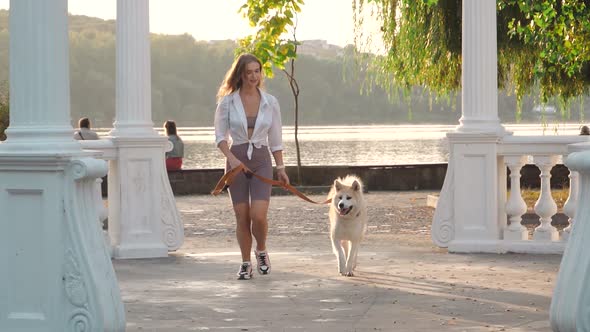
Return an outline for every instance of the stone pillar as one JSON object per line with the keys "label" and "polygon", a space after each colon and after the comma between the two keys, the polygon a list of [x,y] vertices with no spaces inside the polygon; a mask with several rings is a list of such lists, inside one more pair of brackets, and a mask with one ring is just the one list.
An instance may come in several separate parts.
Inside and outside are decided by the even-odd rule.
{"label": "stone pillar", "polygon": [[111,132],[112,136],[156,136],[151,116],[151,64],[149,32],[149,0],[117,0],[116,60],[117,67],[116,78],[116,118],[113,131]]}
{"label": "stone pillar", "polygon": [[0,264],[3,268],[0,277],[0,331],[125,331],[124,310],[115,274],[100,231],[94,196],[95,180],[104,175],[107,169],[104,161],[92,158],[90,153],[82,151],[79,143],[73,139],[73,129],[70,124],[69,98],[67,0],[12,0],[10,6],[10,127],[7,131],[8,140],[0,144],[0,208],[3,228],[0,234]]}
{"label": "stone pillar", "polygon": [[497,147],[502,137],[507,134],[499,121],[497,107],[497,75],[496,0],[464,0],[462,6],[463,13],[462,36],[462,116],[455,132],[448,134],[450,149],[449,163],[445,180],[433,221],[432,230],[433,241],[440,246],[447,247],[454,252],[499,252],[499,240],[506,223],[506,217],[498,215],[499,207],[505,203],[505,192],[500,191],[506,173],[503,158],[497,156]]}
{"label": "stone pillar", "polygon": [[[13,151],[21,153],[48,153],[52,151],[60,153],[67,151],[77,153],[81,151],[80,145],[72,138],[72,127],[70,123],[68,41],[67,22],[63,16],[67,9],[67,1],[11,1],[10,39],[9,43],[10,55],[10,127],[6,132],[8,138],[2,146],[2,151]],[[47,10],[47,15],[42,15],[41,10]]]}
{"label": "stone pillar", "polygon": [[[590,307],[590,289],[588,285],[590,281],[590,252],[588,242],[590,235],[590,204],[579,204],[575,216],[576,221],[573,225],[562,259],[552,298],[550,310],[550,320],[553,331],[566,332],[590,331],[590,315],[587,314]],[[576,143],[568,146],[569,155],[565,163],[570,170],[579,172],[579,202],[587,202],[590,198],[590,143]]]}
{"label": "stone pillar", "polygon": [[476,131],[481,132],[496,132],[500,134],[504,134],[504,129],[501,125],[498,115],[497,70],[497,47],[496,0],[464,0],[462,8],[463,14],[462,35],[462,116],[457,131],[462,132]]}
{"label": "stone pillar", "polygon": [[110,136],[117,150],[117,158],[109,163],[109,233],[113,247],[113,258],[143,258],[167,256],[168,251],[178,249],[184,240],[183,228],[171,190],[166,190],[169,185],[167,174],[164,165],[165,150],[168,144],[167,138],[158,134],[153,128],[151,116],[151,85],[149,23],[149,0],[117,0],[117,52],[116,120]]}

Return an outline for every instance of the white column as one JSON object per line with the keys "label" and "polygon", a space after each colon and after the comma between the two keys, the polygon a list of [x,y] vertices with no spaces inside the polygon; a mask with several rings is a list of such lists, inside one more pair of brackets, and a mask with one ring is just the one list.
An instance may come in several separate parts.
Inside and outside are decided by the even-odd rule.
{"label": "white column", "polygon": [[0,331],[125,331],[125,314],[114,271],[99,228],[94,192],[96,180],[106,173],[106,162],[88,157],[92,154],[82,151],[79,143],[73,139],[73,130],[70,124],[68,57],[67,0],[12,0],[10,4],[10,127],[7,131],[8,140],[0,145],[0,209],[3,221],[0,236],[0,266]]}
{"label": "white column", "polygon": [[169,250],[179,249],[184,239],[183,228],[171,190],[164,165],[165,149],[168,144],[167,138],[158,134],[153,128],[154,124],[151,119],[151,86],[149,24],[149,0],[117,0],[117,55],[116,120],[110,134],[117,151],[117,158],[110,162],[109,175],[109,233],[113,247],[113,258],[146,258],[167,256]]}
{"label": "white column", "polygon": [[63,151],[80,152],[80,146],[72,137],[73,130],[70,121],[68,42],[67,21],[62,17],[67,10],[67,1],[11,1],[10,24],[11,37],[9,42],[10,54],[10,126],[6,131],[7,139],[2,145],[2,151],[10,150],[23,153],[33,153],[38,150],[46,153],[50,151],[65,152]]}
{"label": "white column", "polygon": [[[590,204],[579,204],[575,216],[575,220],[562,259],[553,293],[550,310],[550,320],[553,331],[567,332],[590,331],[590,315],[587,314],[590,307],[590,288],[588,284],[590,277],[590,252],[589,248],[590,228]],[[586,143],[568,145],[569,155],[565,163],[571,171],[579,172],[579,181],[580,187],[579,202],[588,202],[590,198],[590,144]]]}
{"label": "white column", "polygon": [[464,0],[462,7],[463,14],[462,33],[462,116],[457,130],[461,132],[478,131],[504,133],[504,129],[501,125],[498,115],[497,90],[497,47],[496,0]]}
{"label": "white column", "polygon": [[116,60],[117,64],[116,80],[117,84],[116,91],[116,119],[114,123],[113,136],[131,136],[135,135],[146,136],[155,136],[151,114],[151,65],[149,31],[149,0],[117,0]]}
{"label": "white column", "polygon": [[496,0],[464,0],[462,6],[463,14],[462,39],[462,116],[455,132],[448,134],[451,154],[443,188],[438,205],[433,220],[432,233],[434,242],[439,245],[446,246],[453,252],[496,252],[500,250],[499,242],[506,218],[499,214],[500,204],[504,204],[505,194],[498,190],[505,179],[505,166],[502,158],[497,156],[498,144],[502,137],[507,134],[499,121],[497,109],[497,75]]}

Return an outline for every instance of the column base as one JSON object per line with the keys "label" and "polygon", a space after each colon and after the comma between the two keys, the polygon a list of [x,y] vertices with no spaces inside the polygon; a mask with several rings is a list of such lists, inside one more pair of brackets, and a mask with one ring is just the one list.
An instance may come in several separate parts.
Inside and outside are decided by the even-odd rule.
{"label": "column base", "polygon": [[554,228],[546,230],[544,229],[535,229],[535,230],[533,234],[533,240],[538,241],[544,241],[548,242],[553,241],[558,241],[559,239],[559,232]]}
{"label": "column base", "polygon": [[528,240],[526,241],[506,241],[502,242],[501,246],[504,252],[531,254],[563,254],[565,247],[565,243],[560,241],[553,242],[547,241],[534,241]]}
{"label": "column base", "polygon": [[114,246],[112,252],[112,257],[116,259],[131,259],[154,258],[168,257],[168,248],[160,244],[146,244],[144,245],[132,245]]}
{"label": "column base", "polygon": [[515,229],[513,230],[509,228],[504,230],[504,240],[513,241],[528,240],[528,231],[525,227],[521,226],[519,229]]}
{"label": "column base", "polygon": [[[0,279],[0,312],[0,331],[98,331],[113,332],[125,330],[125,312],[111,259],[107,253],[96,207],[95,187],[96,179],[105,175],[107,169],[105,161],[89,158],[76,158],[65,156],[46,157],[23,155],[21,159],[0,155],[0,210],[3,214],[3,220],[11,221],[4,224],[0,237],[3,252]],[[41,266],[43,273],[33,273]]]}
{"label": "column base", "polygon": [[507,135],[513,134],[504,128],[499,120],[495,120],[469,119],[463,117],[459,120],[460,124],[456,127],[456,131],[460,133],[471,133],[475,132],[488,133],[493,133],[501,137]]}
{"label": "column base", "polygon": [[449,243],[448,251],[454,253],[505,253],[506,251],[501,248],[499,241],[495,240],[454,240]]}
{"label": "column base", "polygon": [[569,240],[571,233],[571,229],[572,229],[571,225],[567,227],[560,232],[560,239],[562,242],[566,242]]}

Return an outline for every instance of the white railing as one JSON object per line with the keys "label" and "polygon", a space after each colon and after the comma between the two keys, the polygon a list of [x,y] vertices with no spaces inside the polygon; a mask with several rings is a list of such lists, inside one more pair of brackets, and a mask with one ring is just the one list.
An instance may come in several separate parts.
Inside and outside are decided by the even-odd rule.
{"label": "white railing", "polygon": [[[106,161],[114,160],[116,157],[116,149],[112,141],[107,139],[102,139],[98,140],[79,140],[84,150],[100,151],[100,158]],[[108,202],[106,205],[102,197],[102,178],[96,179],[94,194],[94,200],[99,219],[98,220],[100,229],[103,229],[103,225],[107,222],[109,213],[108,210]],[[113,253],[110,238],[107,230],[103,230],[103,235],[106,248],[111,258]]]}
{"label": "white railing", "polygon": [[[161,207],[159,219],[162,236],[162,242],[168,249],[168,251],[174,251],[180,248],[184,239],[184,229],[176,204],[164,164],[162,164],[159,179],[161,192],[157,196]],[[110,162],[117,161],[118,153],[117,147],[111,139],[107,138],[97,140],[83,140],[79,141],[83,149],[89,152],[94,151],[94,153],[99,152],[99,158]],[[101,193],[101,187],[102,179],[97,179],[95,186],[95,202],[96,208],[99,213],[99,221],[101,228],[105,220],[110,216],[117,218],[119,214],[109,210],[109,206],[113,206],[120,207],[120,202],[111,202],[105,206]],[[108,230],[105,234],[105,242],[110,253],[114,256],[113,247],[114,243],[110,240],[116,237],[110,226]],[[172,143],[166,140],[164,150],[169,152],[172,148]],[[131,191],[136,189],[132,187],[127,190]],[[154,203],[146,202],[142,202],[148,205]],[[109,166],[109,172],[111,172],[111,166]],[[163,155],[162,156],[162,162],[164,162]]]}
{"label": "white railing", "polygon": [[[567,146],[574,143],[585,142],[589,139],[583,136],[513,136],[509,135],[504,137],[500,142],[498,149],[499,161],[503,161],[506,166],[510,171],[510,198],[504,201],[500,200],[498,208],[500,218],[501,238],[501,245],[502,251],[513,252],[540,253],[562,253],[574,222],[579,192],[578,176],[577,172],[570,172],[569,196],[563,208],[563,213],[568,216],[569,226],[560,232],[551,224],[552,218],[557,212],[557,205],[552,196],[550,182],[552,168],[557,164],[561,164],[566,159],[568,151]],[[540,195],[533,207],[527,206],[521,194],[520,181],[520,171],[525,164],[533,164],[540,169]],[[535,228],[531,235],[528,230],[522,223],[522,217],[530,208],[539,216],[540,225]],[[506,215],[508,222],[502,222]],[[501,186],[498,190],[506,190]]]}

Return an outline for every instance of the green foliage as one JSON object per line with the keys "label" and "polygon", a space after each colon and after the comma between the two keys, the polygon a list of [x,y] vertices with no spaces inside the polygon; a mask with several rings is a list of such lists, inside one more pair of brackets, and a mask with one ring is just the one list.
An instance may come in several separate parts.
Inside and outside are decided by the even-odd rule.
{"label": "green foliage", "polygon": [[[301,11],[301,7],[304,3],[303,0],[247,0],[245,4],[239,10],[248,20],[251,26],[258,28],[255,35],[249,36],[239,40],[240,47],[236,50],[236,54],[240,54],[245,52],[252,53],[260,59],[263,65],[264,74],[269,78],[273,78],[273,67],[284,70],[287,62],[297,57],[297,41],[295,40],[281,38],[290,28],[295,30],[296,24],[296,14]],[[292,31],[293,37],[296,33]]]}
{"label": "green foliage", "polygon": [[[240,48],[236,49],[237,54],[248,52],[253,54],[261,60],[266,77],[273,77],[273,67],[283,71],[288,78],[288,82],[294,99],[295,127],[295,141],[296,147],[298,180],[301,184],[301,176],[300,169],[301,165],[300,150],[298,138],[299,112],[299,102],[298,97],[301,90],[295,77],[295,60],[297,56],[297,48],[296,31],[297,23],[293,21],[303,4],[303,0],[247,0],[240,10],[248,19],[251,26],[258,28],[256,34],[239,40]],[[290,28],[293,39],[281,39],[282,35],[288,32]],[[289,70],[285,68],[286,62],[290,62]]]}
{"label": "green foliage", "polygon": [[[460,18],[455,18],[457,10],[461,11],[459,1],[440,1],[435,6],[424,1],[380,0],[366,1],[375,5],[377,10],[373,13],[382,23],[381,27],[383,47],[383,53],[376,56],[370,53],[372,45],[363,44],[366,39],[356,38],[357,48],[360,52],[359,58],[361,66],[369,79],[367,88],[376,85],[382,87],[391,94],[395,94],[399,88],[409,91],[413,86],[424,86],[438,94],[447,94],[452,91],[456,91],[461,81],[461,42],[459,38],[461,29]],[[367,13],[364,0],[353,1],[357,29],[362,29],[365,21],[361,18]]]}
{"label": "green foliage", "polygon": [[0,141],[4,141],[6,138],[5,131],[9,124],[9,99],[8,86],[7,82],[0,85]]}
{"label": "green foliage", "polygon": [[[590,80],[590,10],[585,1],[569,0],[497,0],[498,46],[498,78],[499,88],[516,94],[518,109],[524,96],[538,90],[543,103],[555,96],[559,99],[561,106],[568,106],[571,98],[587,93]],[[459,91],[461,83],[461,28],[462,0],[354,0],[353,6],[358,37],[366,25],[363,18],[367,15],[366,6],[376,7],[373,16],[381,22],[382,40],[385,52],[377,55],[367,53],[365,40],[357,37],[356,46],[359,51],[356,58],[367,80],[369,88],[374,85],[382,87],[392,95],[399,89],[408,89],[413,86],[423,86],[437,95],[448,95]]]}
{"label": "green foliage", "polygon": [[537,51],[533,68],[533,74],[541,89],[542,98],[546,99],[552,96],[560,96],[564,102],[576,96],[586,93],[590,82],[590,68],[589,64],[590,56],[590,10],[586,1],[572,0],[546,1],[504,0],[498,3],[500,10],[512,7],[514,13],[518,7],[517,15],[508,19],[508,35],[519,40],[527,47],[532,47]]}

